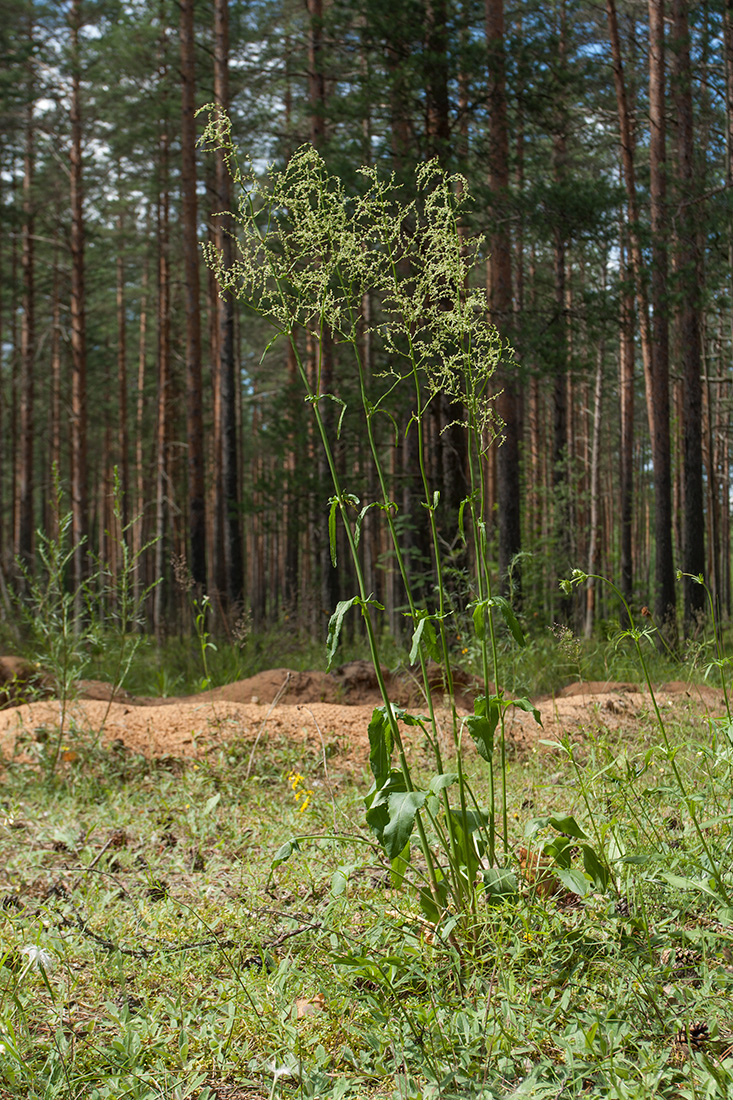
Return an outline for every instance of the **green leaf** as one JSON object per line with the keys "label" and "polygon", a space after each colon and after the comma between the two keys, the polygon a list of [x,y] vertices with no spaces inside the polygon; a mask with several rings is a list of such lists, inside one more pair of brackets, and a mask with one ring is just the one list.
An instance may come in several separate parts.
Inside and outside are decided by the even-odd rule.
{"label": "green leaf", "polygon": [[439,922],[443,914],[445,903],[447,896],[447,884],[444,880],[440,880],[437,885],[438,900],[436,901],[433,893],[429,887],[423,887],[419,892],[419,902],[421,910],[428,920],[435,924]]}
{"label": "green leaf", "polygon": [[566,836],[559,835],[550,840],[546,841],[542,846],[542,851],[544,855],[549,856],[555,861],[558,866],[568,868],[571,866],[571,851],[572,845],[570,840]]}
{"label": "green leaf", "polygon": [[585,871],[590,877],[595,887],[599,890],[605,890],[608,886],[610,878],[607,867],[602,863],[595,851],[590,845],[582,845],[582,851]]}
{"label": "green leaf", "polygon": [[363,521],[366,515],[370,509],[376,506],[375,502],[371,502],[373,503],[363,506],[359,514],[355,523],[354,534],[355,546],[358,548],[360,540]]}
{"label": "green leaf", "polygon": [[422,808],[428,793],[424,791],[406,791],[390,794],[388,798],[389,821],[383,831],[381,841],[388,858],[395,859],[401,854],[408,842],[414,827],[417,812]]}
{"label": "green leaf", "polygon": [[339,601],[329,621],[328,633],[326,645],[327,659],[327,668],[329,670],[337,649],[344,616],[349,609],[359,602],[359,597],[354,597],[349,600],[345,600]]}
{"label": "green leaf", "polygon": [[211,796],[207,801],[205,805],[203,813],[206,815],[210,814],[219,802],[221,798],[221,791],[216,794]]}
{"label": "green leaf", "polygon": [[578,870],[572,869],[557,868],[553,871],[557,877],[569,891],[577,895],[584,896],[589,892],[590,887],[588,882],[584,875]]}
{"label": "green leaf", "polygon": [[661,876],[664,879],[672,886],[684,890],[696,890],[719,900],[719,895],[703,880],[695,880],[668,872],[663,872]]}
{"label": "green leaf", "polygon": [[487,816],[480,811],[463,811],[459,809],[451,809],[450,814],[453,840],[457,847],[459,855],[459,862],[465,869],[466,876],[471,883],[475,882],[477,874],[481,866],[480,857],[484,853],[486,846],[485,841],[481,835],[473,835],[486,827]]}
{"label": "green leaf", "polygon": [[572,815],[550,815],[547,820],[550,825],[557,831],[578,839],[584,840],[588,837],[578,824]]}
{"label": "green leaf", "polygon": [[543,725],[539,709],[528,699],[523,697],[509,701],[509,705],[528,713],[532,714],[535,720],[541,727]]}
{"label": "green leaf", "polygon": [[290,859],[293,853],[301,851],[297,838],[293,838],[283,844],[277,852],[271,863],[271,871],[273,871],[279,866]]}
{"label": "green leaf", "polygon": [[471,497],[462,499],[459,507],[458,520],[458,529],[461,540],[465,545],[466,539],[464,525],[464,512],[466,505],[470,503]]}
{"label": "green leaf", "polygon": [[433,777],[429,785],[429,791],[433,794],[437,794],[456,783],[459,778],[458,773],[439,773]]}
{"label": "green leaf", "polygon": [[432,621],[427,612],[418,612],[421,617],[413,634],[411,650],[409,656],[409,663],[415,663],[418,657],[420,641],[424,641],[428,655],[437,662],[441,659],[435,629]]}
{"label": "green leaf", "polygon": [[485,620],[486,600],[476,604],[473,614],[474,629],[478,640],[483,640],[485,636]]}
{"label": "green leaf", "polygon": [[384,782],[380,785],[375,782],[365,797],[366,815],[367,822],[378,841],[382,843],[384,831],[390,820],[388,801],[390,793],[397,792],[402,792],[406,790],[404,778],[399,770],[393,769],[389,773]]}
{"label": "green leaf", "polygon": [[491,898],[499,900],[516,895],[518,888],[517,878],[514,872],[507,868],[490,868],[482,870],[482,877],[485,889]]}
{"label": "green leaf", "polygon": [[512,635],[519,646],[523,648],[526,644],[526,639],[512,608],[508,601],[503,596],[493,596],[489,602],[491,606],[498,607]]}
{"label": "green leaf", "polygon": [[382,786],[389,774],[391,766],[391,758],[394,745],[393,731],[385,707],[374,708],[373,714],[368,726],[368,733],[370,745],[370,767],[378,787]]}
{"label": "green leaf", "polygon": [[479,753],[487,762],[491,762],[493,750],[495,731],[500,719],[502,701],[499,696],[492,696],[487,699],[481,696],[475,702],[475,709],[477,713],[465,719],[466,725]]}
{"label": "green leaf", "polygon": [[393,889],[400,889],[403,885],[410,858],[410,846],[409,839],[402,852],[391,861],[390,878],[391,885]]}
{"label": "green leaf", "polygon": [[337,551],[336,528],[336,513],[338,506],[338,500],[335,496],[329,499],[330,507],[328,526],[331,562],[333,567],[337,567]]}
{"label": "green leaf", "polygon": [[469,833],[472,834],[487,827],[489,814],[485,811],[469,810],[464,811],[452,808],[450,811],[451,817],[457,821],[463,827],[464,819]]}
{"label": "green leaf", "polygon": [[331,875],[331,894],[334,896],[340,896],[345,893],[348,883],[348,877],[340,867]]}

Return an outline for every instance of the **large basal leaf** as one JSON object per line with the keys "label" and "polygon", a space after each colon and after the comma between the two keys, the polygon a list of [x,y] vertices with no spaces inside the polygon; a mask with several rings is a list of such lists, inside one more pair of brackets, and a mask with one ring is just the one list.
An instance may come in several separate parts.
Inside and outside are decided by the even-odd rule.
{"label": "large basal leaf", "polygon": [[600,860],[594,849],[589,845],[583,845],[582,850],[585,870],[598,890],[605,890],[609,883],[610,876],[607,868]]}
{"label": "large basal leaf", "polygon": [[416,814],[423,806],[428,793],[424,791],[406,791],[389,795],[388,800],[389,821],[383,830],[381,841],[387,855],[390,860],[396,859],[403,851],[408,842],[414,827]]}
{"label": "large basal leaf", "polygon": [[382,843],[384,831],[389,823],[389,813],[388,800],[390,793],[406,791],[406,786],[402,773],[393,769],[381,786],[375,782],[365,798],[366,814],[366,820],[373,833],[380,843]]}
{"label": "large basal leaf", "polygon": [[569,891],[582,897],[586,895],[590,889],[590,884],[583,874],[579,870],[558,868],[554,872],[558,878]]}
{"label": "large basal leaf", "polygon": [[446,901],[448,884],[436,868],[437,883],[435,888],[423,887],[419,893],[419,901],[420,907],[426,918],[434,924],[438,924],[443,915]]}
{"label": "large basal leaf", "polygon": [[468,883],[474,883],[481,864],[480,858],[486,845],[475,843],[473,833],[482,823],[480,819],[476,819],[471,811],[467,811],[464,816],[461,810],[450,810],[451,822],[452,843],[457,847],[459,864],[464,868]]}
{"label": "large basal leaf", "polygon": [[465,827],[470,835],[487,827],[489,816],[487,812],[476,810],[469,810],[453,809],[450,810],[451,817],[459,823],[463,829],[465,823]]}
{"label": "large basal leaf", "polygon": [[516,873],[507,868],[487,868],[482,871],[482,877],[485,889],[491,898],[498,900],[508,898],[517,894],[518,886]]}
{"label": "large basal leaf", "polygon": [[394,743],[393,731],[387,713],[386,708],[382,706],[374,709],[368,728],[368,732],[370,747],[370,767],[375,778],[377,786],[381,787],[388,775],[391,767],[391,760]]}
{"label": "large basal leaf", "polygon": [[391,860],[390,871],[390,882],[393,889],[400,889],[404,882],[410,859],[410,844],[409,840],[404,849],[398,856]]}
{"label": "large basal leaf", "polygon": [[572,815],[550,815],[547,822],[557,831],[572,837],[583,840],[587,840],[587,835],[582,829]]}

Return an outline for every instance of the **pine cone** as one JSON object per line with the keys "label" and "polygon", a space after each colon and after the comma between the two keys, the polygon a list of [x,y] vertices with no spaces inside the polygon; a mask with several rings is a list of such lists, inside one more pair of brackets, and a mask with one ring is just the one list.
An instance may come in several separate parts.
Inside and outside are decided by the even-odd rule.
{"label": "pine cone", "polygon": [[691,948],[685,947],[666,948],[660,955],[662,965],[671,965],[671,976],[674,980],[700,978],[700,965],[702,961],[702,957],[700,953]]}
{"label": "pine cone", "polygon": [[687,1029],[682,1028],[677,1032],[676,1041],[681,1042],[687,1042],[689,1037],[689,1044],[692,1050],[701,1050],[708,1044],[710,1037],[708,1025],[703,1021],[698,1020],[691,1023]]}
{"label": "pine cone", "polygon": [[623,919],[629,918],[633,911],[633,907],[630,902],[628,897],[624,895],[618,898],[615,906],[616,914]]}
{"label": "pine cone", "polygon": [[704,1021],[693,1021],[689,1026],[680,1028],[677,1032],[671,1044],[670,1051],[670,1062],[676,1066],[682,1066],[689,1058],[691,1053],[704,1050],[709,1042],[709,1027]]}

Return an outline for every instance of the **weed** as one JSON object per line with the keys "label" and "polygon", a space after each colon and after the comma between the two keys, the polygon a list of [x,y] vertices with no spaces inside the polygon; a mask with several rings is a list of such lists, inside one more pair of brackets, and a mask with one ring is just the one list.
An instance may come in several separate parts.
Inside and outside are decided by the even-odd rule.
{"label": "weed", "polygon": [[[502,616],[518,646],[525,637],[507,600],[492,593],[482,466],[488,440],[493,440],[491,377],[499,361],[512,355],[487,321],[485,291],[471,288],[470,271],[478,260],[480,241],[468,243],[458,228],[463,205],[456,197],[456,182],[432,163],[417,169],[419,201],[405,207],[394,181],[383,181],[374,169],[362,169],[365,187],[361,196],[351,199],[311,146],[297,151],[284,171],[271,170],[265,185],[252,173],[239,172],[228,117],[212,108],[203,142],[223,152],[241,191],[238,218],[243,240],[235,266],[225,269],[216,248],[207,249],[207,259],[222,289],[243,299],[288,340],[314,419],[333,486],[328,522],[332,565],[337,566],[337,521],[342,524],[359,593],[338,603],[329,622],[327,649],[329,665],[334,658],[346,615],[354,609],[361,613],[383,705],[375,710],[369,729],[373,786],[366,799],[366,820],[390,860],[398,882],[412,881],[410,850],[414,832],[426,874],[415,886],[425,914],[436,921],[451,906],[461,913],[473,912],[482,893],[505,893],[509,888],[504,713],[512,705],[540,715],[528,700],[506,699],[501,683],[495,615]],[[449,522],[456,524],[461,556],[476,563],[472,576],[461,583],[469,597],[484,689],[473,715],[462,722],[456,708],[449,628],[454,612],[447,581],[457,573],[450,547],[445,557],[440,492],[432,488],[425,463],[424,432],[432,401],[451,400],[466,441],[469,493]],[[358,549],[364,517],[374,508],[384,517],[405,594],[412,638],[409,661],[420,666],[427,714],[410,714],[392,705],[381,668],[379,615],[386,610],[367,589]],[[374,420],[380,413],[397,424],[396,394],[406,389],[412,409],[408,430],[413,431],[431,552],[430,603],[413,561],[404,527],[398,520]],[[342,484],[333,452],[347,407],[342,395],[322,392],[320,359],[327,331],[350,349],[378,495],[364,504]],[[381,300],[381,318],[370,334],[383,342],[395,365],[376,389],[361,356],[362,301],[371,292]],[[434,753],[435,774],[426,788],[416,789],[400,731],[405,725],[419,727]],[[465,730],[475,742],[488,770],[488,806],[482,810],[464,775],[462,741]],[[427,666],[432,659],[441,665],[441,693],[448,698],[455,772],[445,771],[434,682]],[[315,373],[301,358],[301,331],[319,349]],[[341,410],[338,425],[332,423],[331,401]],[[458,805],[450,805],[449,790],[455,787]]]}

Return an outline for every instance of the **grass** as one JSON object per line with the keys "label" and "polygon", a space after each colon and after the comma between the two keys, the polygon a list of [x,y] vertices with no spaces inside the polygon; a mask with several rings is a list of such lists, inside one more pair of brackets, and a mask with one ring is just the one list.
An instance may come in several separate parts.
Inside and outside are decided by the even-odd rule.
{"label": "grass", "polygon": [[[507,690],[514,694],[535,696],[555,693],[568,683],[583,680],[641,682],[632,645],[614,643],[617,624],[609,628],[609,635],[586,640],[555,627],[535,627],[528,635],[527,645],[519,650],[505,631],[501,638],[501,658]],[[252,632],[242,647],[216,636],[216,649],[207,656],[212,685],[216,686],[251,677],[262,671],[282,666],[298,671],[325,668],[323,641],[313,639],[283,623],[262,632]],[[202,671],[199,645],[195,635],[170,638],[158,645],[151,636],[143,637],[124,682],[125,689],[136,695],[168,697],[195,693],[201,689]],[[665,654],[649,652],[652,677],[656,683],[682,679],[694,683],[708,682],[718,687],[717,673],[706,676],[710,642],[691,642],[679,661],[673,661]],[[90,653],[85,675],[89,678],[107,680],[114,678],[115,644],[102,636],[96,649]],[[464,633],[457,631],[451,648],[457,665],[473,676],[480,675],[480,660],[467,626]],[[408,667],[408,649],[391,638],[385,638],[382,648],[387,663],[392,670]],[[369,657],[366,640],[358,637],[340,642],[338,664]],[[3,641],[3,652],[18,652],[32,660],[37,656],[32,647],[16,636]]]}
{"label": "grass", "polygon": [[[208,762],[159,764],[111,750],[95,750],[66,765],[52,783],[17,762],[6,767],[0,806],[2,965],[0,969],[0,1096],[32,1098],[184,1098],[234,1100],[283,1097],[445,1098],[542,1097],[724,1097],[733,1093],[733,911],[720,898],[652,725],[643,722],[637,734],[614,741],[589,729],[571,745],[547,746],[508,764],[511,846],[524,871],[519,891],[500,905],[480,907],[471,925],[430,927],[410,894],[394,890],[383,854],[362,826],[364,789],[341,780],[332,804],[319,760],[282,740],[262,741],[248,780],[249,746],[234,742]],[[731,749],[725,730],[681,720],[670,728],[710,849],[730,881]],[[606,889],[569,894],[540,850],[558,839],[546,817],[572,813],[608,861],[614,876]],[[288,836],[317,835],[272,873],[272,857]],[[302,814],[288,776],[300,772],[313,796]]]}

